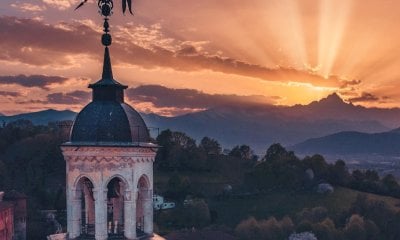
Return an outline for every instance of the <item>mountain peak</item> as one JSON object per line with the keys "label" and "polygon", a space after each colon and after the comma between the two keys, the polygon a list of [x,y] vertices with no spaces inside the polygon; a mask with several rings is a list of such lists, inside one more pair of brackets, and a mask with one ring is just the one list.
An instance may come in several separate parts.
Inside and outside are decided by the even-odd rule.
{"label": "mountain peak", "polygon": [[323,98],[318,101],[314,101],[311,105],[317,105],[327,107],[336,107],[340,106],[347,105],[340,96],[336,93],[332,93],[325,98]]}
{"label": "mountain peak", "polygon": [[318,102],[322,102],[337,103],[344,103],[343,99],[335,92],[336,93],[333,93],[329,95],[325,98],[322,99]]}

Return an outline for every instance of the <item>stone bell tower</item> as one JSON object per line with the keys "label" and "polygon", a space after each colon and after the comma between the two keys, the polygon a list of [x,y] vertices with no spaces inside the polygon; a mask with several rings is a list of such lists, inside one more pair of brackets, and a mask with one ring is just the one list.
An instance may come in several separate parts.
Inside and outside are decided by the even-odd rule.
{"label": "stone bell tower", "polygon": [[137,111],[124,102],[124,90],[128,87],[116,81],[113,77],[109,49],[111,42],[107,15],[104,24],[104,33],[102,37],[102,42],[105,47],[102,77],[98,82],[88,85],[92,90],[92,100],[77,116],[72,127],[69,141],[61,146],[66,165],[67,201],[67,230],[70,239],[94,239],[98,240],[115,239],[136,239],[153,234],[153,210],[152,201],[153,179],[153,163],[156,155],[157,145],[150,142],[150,138],[147,126]]}

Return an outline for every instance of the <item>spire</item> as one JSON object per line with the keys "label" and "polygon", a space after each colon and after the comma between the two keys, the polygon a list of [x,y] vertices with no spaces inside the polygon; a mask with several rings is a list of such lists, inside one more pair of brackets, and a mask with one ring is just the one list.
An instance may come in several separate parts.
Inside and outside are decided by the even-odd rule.
{"label": "spire", "polygon": [[124,102],[124,95],[123,90],[127,88],[127,86],[121,84],[113,78],[111,60],[108,46],[110,46],[112,42],[112,38],[109,32],[109,28],[108,19],[107,16],[104,20],[104,33],[102,36],[101,41],[105,48],[103,66],[102,78],[94,84],[90,84],[89,87],[93,89],[93,101],[111,101]]}
{"label": "spire", "polygon": [[102,79],[113,79],[112,69],[110,56],[108,47],[106,45],[104,55],[103,71],[102,75]]}

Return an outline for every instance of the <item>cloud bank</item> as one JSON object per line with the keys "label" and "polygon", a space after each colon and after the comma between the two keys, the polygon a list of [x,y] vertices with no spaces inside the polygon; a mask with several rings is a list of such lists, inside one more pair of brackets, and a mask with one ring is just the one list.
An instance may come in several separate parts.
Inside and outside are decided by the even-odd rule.
{"label": "cloud bank", "polygon": [[[116,63],[134,65],[146,68],[153,68],[160,67],[189,72],[208,70],[217,72],[261,79],[265,81],[276,81],[285,83],[298,82],[315,86],[337,88],[350,83],[335,76],[324,78],[312,72],[282,67],[271,68],[202,51],[198,43],[185,42],[166,37],[159,25],[147,27],[141,26],[142,30],[139,40],[137,34],[133,34],[128,28],[133,26],[128,25],[114,31],[115,41],[111,48],[111,52]],[[90,25],[84,22],[64,23],[53,25],[36,20],[13,17],[0,16],[0,27],[3,31],[2,40],[0,46],[4,51],[0,52],[0,60],[23,63],[35,66],[45,66],[49,65],[62,66],[72,65],[78,63],[70,56],[86,55],[100,60],[102,53],[100,45],[93,44],[99,41],[101,28],[95,29]]]}
{"label": "cloud bank", "polygon": [[56,83],[62,83],[67,82],[68,78],[57,76],[35,75],[26,76],[21,74],[22,75],[8,76],[0,76],[0,84],[10,85],[11,84],[16,84],[21,86],[30,88],[35,87],[37,87],[43,89],[48,90],[50,85]]}

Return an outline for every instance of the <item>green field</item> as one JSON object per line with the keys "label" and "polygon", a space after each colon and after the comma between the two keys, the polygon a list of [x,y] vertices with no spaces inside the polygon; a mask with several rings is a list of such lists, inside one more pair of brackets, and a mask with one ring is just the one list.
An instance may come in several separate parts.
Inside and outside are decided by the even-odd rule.
{"label": "green field", "polygon": [[[357,195],[361,192],[345,188],[336,188],[334,193],[327,195],[323,195],[315,193],[300,193],[278,192],[274,192],[258,196],[250,197],[243,199],[209,200],[209,209],[217,211],[218,215],[217,224],[223,224],[234,228],[240,221],[254,215],[258,219],[266,219],[272,216],[279,218],[286,216],[293,216],[304,208],[311,208],[321,206],[328,208],[329,215],[334,216],[348,209],[356,199]],[[386,197],[373,194],[367,194],[369,198],[385,201],[390,206],[399,210],[400,199],[396,199],[391,197]]]}
{"label": "green field", "polygon": [[[279,219],[285,216],[293,217],[304,208],[312,208],[321,206],[328,209],[329,216],[334,217],[349,209],[351,205],[356,199],[358,194],[363,192],[341,187],[336,187],[334,193],[328,195],[306,192],[290,192],[286,191],[265,193],[261,195],[247,197],[242,199],[234,198],[227,198],[219,200],[211,196],[221,193],[224,185],[229,184],[229,180],[222,177],[221,175],[213,173],[185,173],[179,172],[180,175],[189,177],[192,184],[192,188],[199,192],[203,192],[210,209],[217,212],[217,218],[215,223],[218,225],[225,225],[233,228],[241,221],[251,216],[261,219],[266,219],[273,216]],[[157,173],[155,180],[155,186],[160,194],[167,189],[167,182],[172,173]],[[395,209],[400,210],[400,199],[373,194],[365,193],[369,198],[383,201]]]}
{"label": "green field", "polygon": [[[343,212],[348,210],[357,197],[362,192],[342,187],[337,187],[333,193],[328,195],[306,192],[290,192],[286,191],[265,193],[261,195],[247,197],[242,199],[234,198],[226,198],[219,200],[213,196],[221,193],[225,184],[230,184],[229,180],[218,174],[202,173],[178,173],[189,178],[193,189],[198,192],[202,192],[206,199],[210,210],[217,212],[217,218],[215,224],[227,226],[234,229],[239,222],[252,216],[258,219],[267,219],[272,216],[279,219],[285,216],[289,216],[295,219],[295,214],[306,208],[312,208],[321,206],[328,209],[329,216],[333,217],[338,216]],[[155,176],[155,186],[160,194],[167,189],[167,182],[172,173],[158,173]],[[371,199],[380,200],[385,202],[390,206],[400,211],[400,199],[373,194],[365,193]],[[182,205],[178,201],[178,207]]]}

